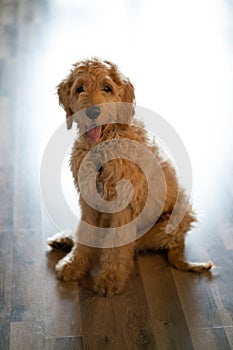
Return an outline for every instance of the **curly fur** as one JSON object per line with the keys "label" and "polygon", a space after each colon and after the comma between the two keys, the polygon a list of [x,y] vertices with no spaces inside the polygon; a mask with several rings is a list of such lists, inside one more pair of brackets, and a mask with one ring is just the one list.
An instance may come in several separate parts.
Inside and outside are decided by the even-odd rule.
{"label": "curly fur", "polygon": [[[97,119],[100,124],[104,124],[94,137],[84,131],[74,144],[71,157],[71,167],[76,187],[80,192],[78,173],[84,158],[93,148],[97,149],[92,171],[96,171],[96,163],[101,150],[101,146],[104,141],[118,139],[120,146],[124,139],[133,140],[147,148],[161,164],[166,181],[167,191],[163,210],[155,224],[144,235],[121,246],[112,248],[97,248],[78,243],[72,234],[60,233],[49,239],[48,244],[53,247],[71,249],[70,253],[57,263],[56,269],[59,278],[65,281],[72,280],[78,280],[91,269],[94,263],[98,260],[100,264],[100,270],[94,281],[94,289],[98,294],[110,296],[121,293],[124,289],[128,277],[133,268],[135,252],[148,249],[153,250],[163,249],[167,251],[168,262],[178,270],[200,272],[208,270],[212,267],[212,263],[190,263],[184,260],[184,245],[185,235],[195,220],[195,216],[184,192],[180,192],[180,206],[184,205],[188,208],[183,218],[170,234],[165,231],[176,201],[179,188],[177,177],[171,164],[161,159],[156,145],[152,145],[141,123],[134,118],[134,89],[129,79],[122,75],[116,65],[108,61],[101,61],[95,58],[76,63],[67,78],[58,85],[59,102],[66,112],[68,129],[72,126],[72,120],[75,113],[80,112],[79,119],[76,120],[80,131],[88,121],[85,112],[91,106],[100,106],[100,113]],[[143,210],[147,197],[147,180],[141,169],[133,162],[123,159],[113,159],[103,165],[97,175],[99,181],[102,185],[102,198],[109,202],[117,198],[116,185],[119,180],[126,179],[130,181],[133,186],[134,192],[131,203],[117,213],[104,213],[91,207],[80,193],[80,203],[82,215],[82,220],[96,227],[118,227],[130,223]],[[160,185],[161,180],[155,168],[150,170],[150,179],[154,185],[153,200],[150,207],[155,211],[161,200]],[[118,110],[106,109],[104,104],[113,102],[126,102],[126,104],[119,104]],[[87,193],[91,194],[89,187],[88,180],[83,179]],[[131,235],[136,237],[137,227],[132,227]],[[80,226],[77,234],[85,234]],[[117,113],[118,118],[115,123],[112,119]],[[120,117],[127,116],[127,122]],[[132,150],[123,149],[126,154]],[[133,157],[140,157],[137,153]]]}

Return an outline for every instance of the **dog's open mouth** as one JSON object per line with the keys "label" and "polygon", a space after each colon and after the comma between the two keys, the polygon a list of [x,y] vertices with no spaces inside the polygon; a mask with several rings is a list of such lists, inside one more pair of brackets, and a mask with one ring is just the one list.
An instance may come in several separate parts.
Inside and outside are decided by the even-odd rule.
{"label": "dog's open mouth", "polygon": [[102,126],[100,125],[101,126],[96,126],[88,130],[87,131],[88,136],[91,141],[94,142],[98,142],[101,137],[102,133]]}

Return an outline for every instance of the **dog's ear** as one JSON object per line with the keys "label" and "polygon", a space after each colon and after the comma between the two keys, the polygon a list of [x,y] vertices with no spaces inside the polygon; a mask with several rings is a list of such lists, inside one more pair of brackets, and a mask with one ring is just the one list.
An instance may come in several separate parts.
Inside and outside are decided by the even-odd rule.
{"label": "dog's ear", "polygon": [[134,86],[126,76],[120,72],[117,66],[111,62],[105,60],[104,63],[108,65],[111,68],[108,68],[110,73],[110,75],[112,78],[116,83],[116,84],[120,86],[122,90],[120,94],[122,102],[132,103],[133,104],[135,103],[135,99]]}
{"label": "dog's ear", "polygon": [[66,112],[66,117],[67,129],[71,129],[73,121],[72,118],[73,112],[70,106],[70,98],[71,88],[73,83],[73,79],[69,76],[67,79],[62,81],[57,87],[57,91],[59,99],[59,104],[63,107]]}
{"label": "dog's ear", "polygon": [[122,101],[125,102],[134,104],[135,102],[135,97],[134,88],[132,84],[129,80],[130,79],[125,79],[122,81],[123,87],[123,92]]}
{"label": "dog's ear", "polygon": [[129,79],[126,78],[121,81],[121,85],[122,89],[121,96],[122,103],[120,109],[120,113],[118,117],[122,122],[127,124],[132,122],[132,118],[134,117],[135,111],[135,97],[134,88],[132,84],[129,80]]}

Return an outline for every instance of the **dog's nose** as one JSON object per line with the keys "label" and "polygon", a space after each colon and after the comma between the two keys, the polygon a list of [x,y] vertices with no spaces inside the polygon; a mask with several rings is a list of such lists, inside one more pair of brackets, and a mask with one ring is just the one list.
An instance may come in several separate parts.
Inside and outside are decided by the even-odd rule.
{"label": "dog's nose", "polygon": [[97,106],[90,106],[92,107],[88,107],[85,112],[88,118],[90,118],[92,120],[96,119],[100,114],[100,108]]}

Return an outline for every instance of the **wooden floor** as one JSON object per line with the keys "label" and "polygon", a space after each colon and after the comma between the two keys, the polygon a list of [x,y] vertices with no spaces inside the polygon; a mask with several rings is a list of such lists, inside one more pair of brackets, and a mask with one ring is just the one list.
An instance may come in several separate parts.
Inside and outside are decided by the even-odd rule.
{"label": "wooden floor", "polygon": [[[63,120],[64,114],[57,104],[54,87],[64,76],[73,62],[92,53],[97,44],[102,46],[104,55],[120,46],[117,36],[119,21],[112,17],[119,14],[114,7],[107,10],[112,19],[107,18],[106,13],[101,17],[101,11],[110,4],[100,0],[100,9],[89,0],[84,5],[82,1],[43,0],[0,0],[0,231],[0,350],[25,350],[105,349],[118,350],[134,349],[223,350],[233,349],[233,185],[232,132],[233,128],[231,99],[233,84],[231,65],[222,67],[222,60],[212,69],[208,86],[199,82],[200,89],[204,89],[203,101],[212,104],[218,118],[213,119],[213,113],[205,109],[207,121],[200,119],[183,120],[187,144],[193,140],[195,150],[201,144],[197,154],[191,151],[194,161],[193,171],[195,178],[194,195],[195,207],[200,213],[200,222],[187,239],[187,256],[191,261],[212,260],[217,266],[212,273],[203,276],[180,272],[170,268],[162,254],[151,254],[139,256],[125,293],[110,299],[95,296],[91,291],[91,280],[87,277],[79,287],[76,283],[64,283],[56,280],[54,265],[63,254],[47,250],[46,239],[56,231],[43,209],[39,183],[40,163],[44,148],[53,133]],[[142,23],[138,20],[144,12],[143,2],[127,3],[133,10],[124,9],[124,2],[120,1],[121,7],[123,32],[127,22],[129,26],[123,39],[123,50],[119,55],[124,62],[124,50],[135,29],[133,45],[137,46],[135,36],[144,41],[139,35]],[[222,1],[222,6],[228,9],[224,24],[217,23],[217,28],[224,26],[224,46],[229,54],[229,63],[232,59],[233,48],[232,31],[233,10],[231,1]],[[155,81],[154,89],[158,88],[157,104],[170,90],[171,96],[166,97],[174,114],[178,104],[182,106],[182,101],[174,103],[174,95],[167,84],[157,86]],[[208,31],[208,21],[206,25],[209,40],[200,50],[211,45],[212,49],[219,39],[218,33]],[[106,33],[101,30],[112,31],[114,45],[99,38]],[[153,70],[148,77],[135,76],[136,82],[142,81],[145,88],[153,76]],[[216,108],[216,93],[223,90],[224,96]],[[197,91],[198,100],[192,94],[193,105],[199,103],[201,98]],[[180,121],[178,117],[172,121],[173,126],[179,128]],[[153,99],[152,85],[147,93],[148,99]],[[180,11],[185,4],[181,1],[176,1]],[[152,41],[154,24],[151,23],[152,32],[147,33]],[[164,78],[169,84],[169,77],[164,74]],[[211,10],[214,2],[208,2]],[[170,64],[174,58],[166,58]],[[203,1],[201,6],[206,6],[207,1]],[[138,95],[143,90],[138,86]],[[195,2],[190,1],[191,8]],[[209,94],[214,87],[213,95]],[[97,55],[101,54],[101,47]]]}

